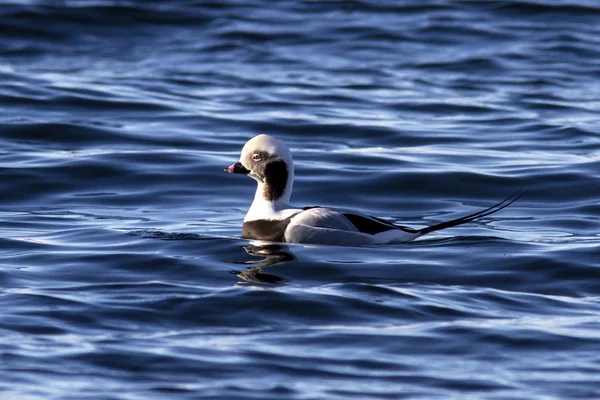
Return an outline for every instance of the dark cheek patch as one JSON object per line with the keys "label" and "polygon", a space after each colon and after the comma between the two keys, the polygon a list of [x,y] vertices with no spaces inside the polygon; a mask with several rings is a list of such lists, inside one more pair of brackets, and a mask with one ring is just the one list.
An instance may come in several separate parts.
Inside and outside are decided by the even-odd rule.
{"label": "dark cheek patch", "polygon": [[287,183],[288,175],[288,171],[286,163],[283,160],[280,159],[274,160],[266,164],[264,172],[266,183],[264,190],[263,195],[266,200],[272,201],[276,200],[283,195]]}

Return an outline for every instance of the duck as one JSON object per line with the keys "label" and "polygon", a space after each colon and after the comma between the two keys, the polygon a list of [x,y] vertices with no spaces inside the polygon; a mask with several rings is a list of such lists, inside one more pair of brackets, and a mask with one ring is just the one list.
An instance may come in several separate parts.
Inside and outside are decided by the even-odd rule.
{"label": "duck", "polygon": [[281,141],[270,135],[260,134],[247,141],[243,147],[238,161],[223,170],[228,173],[248,176],[257,182],[254,198],[244,218],[242,226],[242,238],[270,242],[305,244],[353,246],[362,246],[407,243],[430,233],[464,224],[493,214],[509,206],[525,194],[526,190],[520,189],[504,200],[490,207],[475,213],[419,229],[396,224],[381,218],[368,215],[359,211],[325,206],[296,207],[289,205],[294,181],[294,163],[290,149]]}

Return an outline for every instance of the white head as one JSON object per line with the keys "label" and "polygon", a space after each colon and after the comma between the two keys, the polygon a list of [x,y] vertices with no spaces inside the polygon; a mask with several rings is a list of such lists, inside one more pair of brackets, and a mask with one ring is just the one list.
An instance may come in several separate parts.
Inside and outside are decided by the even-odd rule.
{"label": "white head", "polygon": [[262,199],[269,202],[276,202],[284,204],[288,204],[292,190],[294,175],[294,166],[290,150],[285,144],[271,136],[261,134],[249,140],[244,146],[239,161],[224,170],[230,173],[239,173],[244,174],[256,180],[258,184],[255,201]]}

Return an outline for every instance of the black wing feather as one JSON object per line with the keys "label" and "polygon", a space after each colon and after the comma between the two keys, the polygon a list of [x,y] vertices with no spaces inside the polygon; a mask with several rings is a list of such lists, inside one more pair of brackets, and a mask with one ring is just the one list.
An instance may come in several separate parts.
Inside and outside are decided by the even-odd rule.
{"label": "black wing feather", "polygon": [[382,219],[368,216],[370,217],[349,213],[342,213],[356,228],[359,232],[373,235],[390,230],[397,229],[401,229],[401,227],[397,226]]}
{"label": "black wing feather", "polygon": [[[440,230],[470,222],[476,219],[491,215],[509,206],[525,194],[527,190],[521,189],[516,192],[504,200],[493,206],[478,212],[462,217],[421,229],[420,230],[394,224],[380,218],[351,213],[342,213],[356,228],[359,232],[373,235],[395,229],[410,233],[418,234],[421,236],[431,232]],[[315,207],[305,207],[304,210],[320,207]]]}

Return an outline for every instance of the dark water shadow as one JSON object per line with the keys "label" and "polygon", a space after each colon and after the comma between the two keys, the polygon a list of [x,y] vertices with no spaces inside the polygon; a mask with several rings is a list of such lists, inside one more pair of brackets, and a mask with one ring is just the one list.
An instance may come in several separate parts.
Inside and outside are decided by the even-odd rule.
{"label": "dark water shadow", "polygon": [[258,258],[255,260],[248,260],[242,264],[252,264],[252,267],[242,270],[231,270],[230,273],[234,274],[245,281],[256,283],[273,283],[278,284],[287,283],[286,279],[276,275],[263,272],[264,268],[273,266],[292,261],[296,259],[287,246],[276,244],[265,244],[263,245],[254,245],[242,246],[248,255]]}
{"label": "dark water shadow", "polygon": [[[240,278],[247,282],[275,284],[279,284],[289,282],[284,278],[276,275],[265,273],[262,269],[295,260],[294,256],[287,245],[266,243],[266,244],[239,246],[249,255],[255,258],[250,260],[240,261],[222,260],[229,264],[250,266],[242,270],[229,270],[229,273],[236,275]],[[149,229],[133,230],[127,232],[127,235],[137,237],[144,239],[154,239],[166,241],[199,241],[214,240],[215,236],[208,236],[192,233],[171,232]]]}

